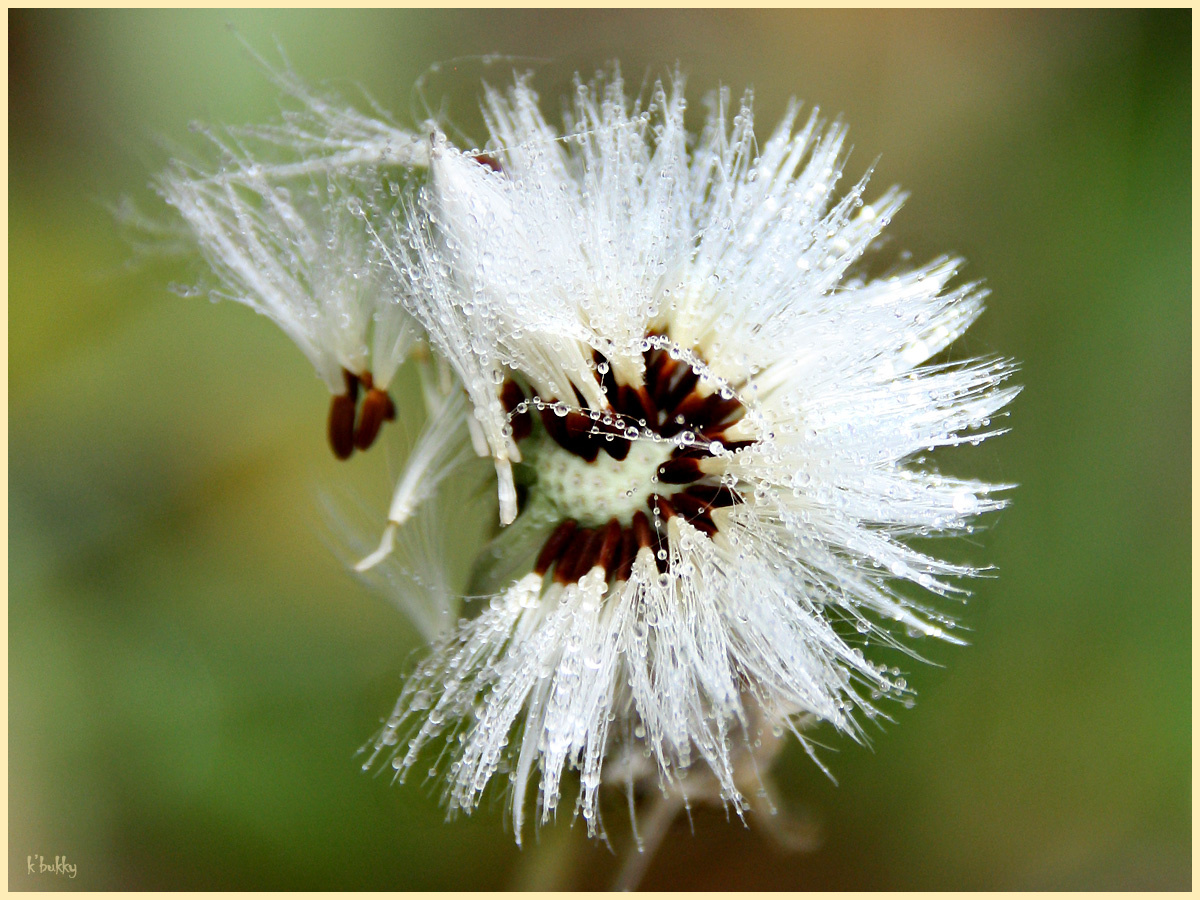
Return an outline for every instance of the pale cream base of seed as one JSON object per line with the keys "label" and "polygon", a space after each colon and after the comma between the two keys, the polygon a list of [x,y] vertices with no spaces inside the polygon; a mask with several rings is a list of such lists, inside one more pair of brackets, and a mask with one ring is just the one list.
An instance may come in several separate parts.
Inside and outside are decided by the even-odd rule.
{"label": "pale cream base of seed", "polygon": [[[628,526],[637,510],[647,511],[646,502],[651,493],[662,492],[663,486],[657,480],[656,471],[669,457],[675,446],[672,442],[655,440],[647,437],[633,441],[626,459],[617,461],[601,450],[594,462],[589,462],[548,440],[543,440],[537,450],[535,464],[537,472],[536,491],[552,502],[565,518],[572,518],[585,527],[595,527],[605,524],[615,517],[621,525]],[[666,487],[671,493],[676,489],[674,485]]]}

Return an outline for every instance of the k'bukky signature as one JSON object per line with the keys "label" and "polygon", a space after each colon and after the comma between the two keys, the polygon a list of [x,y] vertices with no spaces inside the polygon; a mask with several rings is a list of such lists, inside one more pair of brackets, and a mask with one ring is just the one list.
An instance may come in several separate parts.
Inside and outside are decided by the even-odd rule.
{"label": "k'bukky signature", "polygon": [[43,874],[64,875],[72,879],[76,878],[77,870],[77,865],[68,862],[65,855],[54,857],[54,861],[49,863],[43,855],[28,855],[27,860],[27,874]]}

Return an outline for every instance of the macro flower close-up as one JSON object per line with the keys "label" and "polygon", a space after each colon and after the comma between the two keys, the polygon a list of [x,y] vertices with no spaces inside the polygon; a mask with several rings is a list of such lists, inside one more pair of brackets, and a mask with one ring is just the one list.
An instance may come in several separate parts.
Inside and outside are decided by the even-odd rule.
{"label": "macro flower close-up", "polygon": [[[421,502],[432,503],[467,442],[494,462],[500,526],[465,600],[479,609],[452,629],[412,679],[377,739],[367,768],[380,756],[405,776],[430,740],[450,736],[449,808],[472,811],[497,772],[509,775],[513,829],[521,842],[529,783],[536,783],[540,823],[550,822],[562,799],[564,770],[579,771],[578,811],[591,835],[602,833],[598,799],[603,783],[647,781],[687,802],[693,764],[715,777],[719,800],[742,813],[750,774],[734,765],[740,750],[789,729],[808,748],[804,727],[824,721],[860,740],[883,699],[907,697],[904,681],[863,653],[870,637],[892,643],[892,629],[955,640],[951,618],[909,598],[899,584],[943,596],[964,592],[957,581],[978,571],[912,549],[904,537],[968,532],[976,515],[1003,507],[992,485],[941,474],[915,459],[921,454],[993,435],[992,417],[1014,397],[1005,360],[936,360],[982,312],[982,288],[954,282],[959,262],[945,257],[919,267],[872,265],[872,253],[903,199],[894,188],[867,200],[867,176],[842,191],[846,130],[792,106],[760,146],[750,99],[713,94],[701,135],[688,134],[683,79],[651,86],[644,101],[630,98],[619,74],[578,88],[560,133],[547,121],[525,76],[509,90],[486,89],[484,150],[456,148],[434,127],[425,143],[402,133],[376,150],[338,126],[363,120],[308,91],[290,73],[276,76],[304,106],[307,131],[292,123],[273,135],[297,159],[265,160],[233,152],[215,135],[223,165],[211,173],[178,166],[161,179],[163,196],[182,216],[219,281],[213,295],[238,298],[275,321],[308,356],[333,393],[327,431],[336,456],[367,449],[396,410],[385,388],[415,339],[427,344],[428,423],[401,476],[380,547],[355,567],[364,572],[385,561]],[[388,164],[429,172],[413,197],[381,188]],[[325,126],[324,143],[351,148],[336,156],[314,153],[305,137]],[[368,203],[341,184],[357,182]],[[388,134],[383,121],[360,132]],[[771,760],[748,754],[765,772]],[[431,592],[430,607],[451,602]]]}
{"label": "macro flower close-up", "polygon": [[[1004,728],[1041,708],[1033,673],[1082,654],[1083,634],[1054,642],[1053,579],[1020,529],[1055,517],[1047,469],[1066,447],[1046,440],[1057,359],[1035,317],[1016,331],[1002,324],[1037,306],[1039,288],[995,248],[1022,245],[999,184],[1027,185],[991,155],[940,177],[932,160],[983,146],[967,112],[1013,99],[972,73],[976,105],[946,91],[941,111],[910,102],[907,117],[886,111],[887,78],[843,90],[809,66],[799,81],[684,51],[667,65],[622,37],[574,58],[509,55],[504,33],[471,37],[477,55],[418,56],[403,100],[354,65],[331,73],[305,54],[336,35],[263,34],[251,16],[221,38],[267,103],[242,114],[223,112],[218,88],[149,138],[129,137],[146,190],[116,184],[103,203],[123,261],[97,283],[137,282],[160,294],[133,307],[176,323],[127,327],[129,347],[97,357],[139,407],[86,431],[129,482],[87,484],[88,460],[51,489],[41,475],[63,451],[18,452],[18,532],[28,535],[44,497],[109,496],[94,526],[86,510],[53,528],[115,535],[61,570],[50,554],[15,586],[78,582],[111,618],[73,624],[60,639],[90,648],[53,680],[34,683],[37,629],[18,616],[17,700],[99,693],[81,723],[96,746],[136,748],[105,782],[160,797],[153,802],[95,798],[95,827],[54,832],[46,812],[20,846],[53,859],[55,833],[78,835],[64,851],[89,885],[218,886],[221,861],[262,840],[276,848],[267,869],[229,868],[229,886],[794,887],[1106,884],[1097,855],[1116,825],[1081,832],[1090,863],[1072,863],[1049,799],[1025,830],[1004,791],[1028,798],[1028,750]],[[176,825],[160,830],[138,863],[123,838],[183,818],[220,823],[189,865],[209,875],[167,874]],[[1150,826],[1135,833],[1164,860],[1155,878],[1123,862],[1111,884],[1176,883],[1180,864]],[[1124,19],[1054,18],[1083,61]],[[1013,850],[936,870],[951,846],[987,836],[1028,857],[1005,876]],[[930,28],[951,18],[891,18],[901,59],[919,60]],[[1016,40],[1036,16],[953,19],[958,35],[983,47],[985,22]],[[978,62],[1020,96],[1040,96],[1006,51]],[[116,544],[128,498],[154,493],[142,529],[128,547]],[[18,717],[17,768],[51,726]],[[866,19],[809,17],[820,34],[847,36]],[[1046,46],[1026,50],[1029,65],[1071,67]],[[351,20],[332,14],[263,20],[319,25]],[[1078,396],[1054,408],[1071,420],[1087,413]],[[996,625],[1027,607],[1019,633]],[[933,68],[904,89],[934,90]],[[867,27],[865,41],[881,53],[889,39]],[[403,18],[431,28],[450,15]],[[32,41],[45,22],[22,19]]]}
{"label": "macro flower close-up", "polygon": [[950,260],[872,277],[862,259],[900,205],[894,190],[865,203],[865,179],[838,195],[845,131],[793,109],[761,148],[755,143],[751,109],[714,96],[701,138],[689,142],[682,84],[656,85],[640,109],[618,80],[581,87],[561,137],[543,118],[527,84],[489,94],[487,161],[432,137],[430,181],[392,245],[402,298],[470,395],[474,422],[495,462],[502,529],[485,555],[495,558],[478,616],[458,628],[411,684],[375,745],[406,771],[425,742],[445,732],[460,735],[450,772],[450,803],[469,810],[500,767],[510,773],[514,827],[520,837],[527,782],[536,781],[542,822],[560,803],[562,769],[579,769],[581,816],[597,832],[597,796],[608,757],[649,755],[665,790],[687,790],[679,781],[692,763],[709,768],[734,809],[744,804],[731,754],[773,729],[799,730],[811,719],[856,736],[882,694],[904,690],[862,652],[863,634],[889,639],[879,622],[920,635],[950,636],[951,623],[897,591],[897,578],[940,594],[957,590],[951,579],[974,572],[908,548],[902,536],[966,531],[974,514],[1000,508],[989,485],[924,471],[911,460],[934,447],[980,439],[1013,392],[998,388],[1010,369],[1003,361],[926,364],[964,331],[982,309],[977,285],[949,286],[957,264]]}

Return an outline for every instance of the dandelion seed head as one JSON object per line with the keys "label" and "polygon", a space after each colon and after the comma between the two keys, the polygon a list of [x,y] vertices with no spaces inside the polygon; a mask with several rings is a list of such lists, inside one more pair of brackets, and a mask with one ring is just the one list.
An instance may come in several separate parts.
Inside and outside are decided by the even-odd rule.
{"label": "dandelion seed head", "polygon": [[[724,91],[711,97],[703,130],[688,134],[682,81],[656,85],[636,102],[618,76],[578,84],[561,128],[546,119],[528,80],[485,92],[486,147],[459,148],[443,134],[394,141],[423,172],[418,188],[389,205],[367,190],[295,211],[241,159],[232,179],[168,178],[162,183],[231,294],[276,319],[325,376],[387,374],[417,345],[429,417],[398,483],[381,547],[357,566],[366,571],[389,557],[411,516],[473,452],[492,459],[501,530],[477,566],[478,612],[444,634],[414,675],[369,750],[402,778],[442,741],[448,805],[469,812],[498,774],[510,789],[514,828],[520,840],[531,790],[542,822],[561,808],[564,772],[579,772],[578,813],[599,834],[598,792],[616,779],[647,781],[666,791],[701,790],[741,811],[758,765],[790,733],[824,721],[858,741],[889,699],[911,702],[906,682],[871,662],[863,647],[902,645],[892,632],[957,640],[935,601],[979,571],[911,547],[907,538],[968,532],[977,516],[1003,508],[1002,486],[937,473],[925,461],[929,450],[985,440],[1015,393],[1006,360],[935,361],[983,312],[984,288],[956,280],[963,261],[950,256],[878,277],[868,259],[905,198],[896,188],[868,197],[868,175],[846,182],[846,129],[794,104],[764,142],[757,141],[749,98],[736,107]],[[368,144],[394,127],[309,101],[308,126],[292,135],[306,179],[338,184],[339,160],[359,157],[314,137],[313,122],[348,128]],[[359,440],[367,407],[350,398],[331,433]],[[286,144],[286,131],[259,133]]]}

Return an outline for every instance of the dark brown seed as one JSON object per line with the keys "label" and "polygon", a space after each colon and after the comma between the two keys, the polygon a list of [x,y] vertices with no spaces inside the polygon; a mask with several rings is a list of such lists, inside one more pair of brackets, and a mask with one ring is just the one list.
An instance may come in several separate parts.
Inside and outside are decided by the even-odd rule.
{"label": "dark brown seed", "polygon": [[593,433],[593,423],[589,416],[577,411],[569,411],[565,418],[565,427],[566,433],[574,448],[574,452],[590,462],[595,460],[599,450],[599,436]]}
{"label": "dark brown seed", "polygon": [[633,565],[638,551],[638,540],[632,527],[623,530],[621,546],[619,556],[619,563],[615,577],[615,581],[627,581],[631,574]]}
{"label": "dark brown seed", "polygon": [[663,399],[660,403],[660,407],[668,411],[668,417],[673,418],[676,413],[675,409],[692,391],[699,379],[698,373],[688,365],[678,377],[670,388],[664,395]]}
{"label": "dark brown seed", "polygon": [[646,387],[634,388],[627,385],[621,385],[618,389],[618,395],[614,405],[616,411],[627,420],[632,420],[631,425],[640,420],[644,420],[649,428],[657,430],[658,421],[658,411]]}
{"label": "dark brown seed", "polygon": [[673,437],[689,427],[686,422],[680,422],[676,420],[675,416],[667,414],[664,418],[663,422],[657,430],[660,436],[667,438]]}
{"label": "dark brown seed", "polygon": [[657,364],[660,355],[662,351],[655,347],[651,347],[643,352],[644,366],[644,370],[648,379],[651,372]]}
{"label": "dark brown seed", "polygon": [[670,390],[672,378],[680,364],[680,360],[672,359],[664,350],[654,363],[648,367],[646,379],[647,385],[656,404],[660,409],[666,406],[664,402]]}
{"label": "dark brown seed", "polygon": [[678,404],[674,414],[684,416],[690,427],[698,431],[703,431],[719,424],[724,425],[728,419],[732,418],[734,413],[741,409],[741,403],[736,397],[722,398],[717,391],[702,398],[698,392],[693,391]]}
{"label": "dark brown seed", "polygon": [[506,412],[513,413],[519,404],[527,399],[521,387],[512,379],[507,379],[503,385],[500,394],[500,400]]}
{"label": "dark brown seed", "polygon": [[509,417],[514,440],[520,441],[532,434],[532,417],[528,410],[521,412],[515,412],[520,404],[526,401],[525,394],[517,383],[509,378],[503,386],[500,399]]}
{"label": "dark brown seed", "polygon": [[564,551],[555,569],[555,580],[560,583],[567,584],[577,581],[591,566],[599,540],[599,533],[593,529],[582,528],[577,531]]}
{"label": "dark brown seed", "polygon": [[697,421],[698,415],[708,402],[708,397],[702,397],[696,390],[677,403],[673,413],[681,416],[693,427],[699,427],[701,423]]}
{"label": "dark brown seed", "polygon": [[688,446],[680,446],[675,448],[671,453],[671,458],[681,458],[702,459],[711,458],[713,454],[707,441],[701,443],[694,443]]}
{"label": "dark brown seed", "polygon": [[710,396],[720,398],[701,413],[710,422],[717,425],[727,426],[741,419],[746,411],[737,397],[721,398],[719,392]]}
{"label": "dark brown seed", "polygon": [[686,493],[677,493],[672,496],[672,502],[686,520],[690,520],[698,516],[707,514],[710,505],[703,501]]}
{"label": "dark brown seed", "polygon": [[699,463],[696,459],[687,457],[680,457],[670,459],[658,468],[657,473],[660,481],[669,484],[687,484],[704,477],[704,473],[700,470]]}
{"label": "dark brown seed", "polygon": [[535,563],[534,572],[539,575],[544,575],[559,557],[574,534],[577,528],[577,524],[574,520],[568,519],[559,524],[544,544]]}
{"label": "dark brown seed", "polygon": [[564,446],[574,454],[589,462],[595,462],[595,457],[600,455],[600,444],[596,443],[596,436],[592,432],[592,421],[587,416],[573,409],[559,420],[563,425],[563,430],[566,435],[566,442]]}
{"label": "dark brown seed", "polygon": [[720,508],[734,505],[742,502],[742,497],[736,492],[727,487],[718,485],[691,485],[682,493],[695,497],[713,508]]}
{"label": "dark brown seed", "polygon": [[652,547],[655,542],[654,532],[649,519],[645,512],[637,510],[632,519],[631,530],[635,538],[637,547],[642,548]]}
{"label": "dark brown seed", "polygon": [[644,419],[650,428],[657,430],[659,423],[659,408],[647,388],[643,386],[634,390],[632,397],[635,405],[634,417]]}
{"label": "dark brown seed", "polygon": [[389,407],[394,408],[389,397],[386,392],[372,387],[367,393],[364,399],[358,421],[358,425],[353,436],[354,446],[358,449],[364,451],[370,447],[375,440],[383,423],[387,418]]}
{"label": "dark brown seed", "polygon": [[585,428],[590,429],[590,420],[578,412],[574,413],[577,418],[571,421],[570,430],[567,423],[573,413],[568,413],[567,416],[559,416],[547,405],[540,410],[540,417],[549,436],[564,449],[590,462],[594,461],[599,451],[599,447],[591,434],[585,432],[578,418],[589,424]]}
{"label": "dark brown seed", "polygon": [[598,369],[602,363],[605,367],[604,373],[598,372],[601,385],[610,404],[615,403],[619,392],[619,386],[616,381],[615,377],[607,358],[597,351],[593,350],[593,357]]}
{"label": "dark brown seed", "polygon": [[569,449],[564,420],[555,414],[549,406],[543,406],[539,411],[540,417],[547,434],[564,449]]}
{"label": "dark brown seed", "polygon": [[622,416],[635,416],[640,414],[640,405],[636,397],[634,389],[627,385],[619,385],[617,389],[617,397],[613,402],[615,411]]}
{"label": "dark brown seed", "polygon": [[584,549],[574,570],[572,580],[577,581],[597,565],[598,557],[604,541],[604,529],[597,528],[592,530],[590,540]]}
{"label": "dark brown seed", "polygon": [[500,163],[492,156],[488,154],[478,154],[472,157],[476,162],[495,172],[499,173],[503,171]]}
{"label": "dark brown seed", "polygon": [[617,558],[618,552],[621,545],[622,529],[618,521],[614,516],[606,526],[602,533],[594,564],[603,567],[607,577],[611,577],[614,562]]}
{"label": "dark brown seed", "polygon": [[668,377],[678,363],[678,360],[672,359],[667,351],[658,347],[653,347],[644,353],[646,373],[646,380],[648,384],[656,384],[665,377]]}
{"label": "dark brown seed", "polygon": [[664,497],[660,495],[651,495],[647,501],[649,507],[653,510],[657,509],[659,515],[664,522],[677,515],[677,511],[672,503]]}
{"label": "dark brown seed", "polygon": [[[357,405],[360,383],[360,377],[349,371],[343,368],[342,372],[344,381],[346,388],[345,392]],[[370,373],[364,373],[363,377],[368,383],[367,387],[370,387],[371,376]]]}
{"label": "dark brown seed", "polygon": [[354,397],[349,394],[343,394],[332,397],[327,426],[328,438],[335,457],[340,460],[347,460],[351,455],[355,445],[354,425],[356,402]]}
{"label": "dark brown seed", "polygon": [[515,441],[520,441],[529,436],[532,432],[532,417],[529,412],[515,414],[511,417],[510,421],[512,429],[512,436]]}
{"label": "dark brown seed", "polygon": [[675,414],[683,416],[690,424],[697,425],[697,418],[713,395],[704,398],[697,392],[692,392],[675,406]]}
{"label": "dark brown seed", "polygon": [[665,518],[670,518],[668,508],[673,505],[687,522],[710,537],[716,533],[717,529],[710,516],[710,505],[685,492],[673,494],[670,501],[665,501],[660,498],[659,504]]}
{"label": "dark brown seed", "polygon": [[599,438],[599,445],[613,460],[622,461],[627,457],[631,445],[629,440],[623,437],[615,437],[610,440],[603,437]]}

